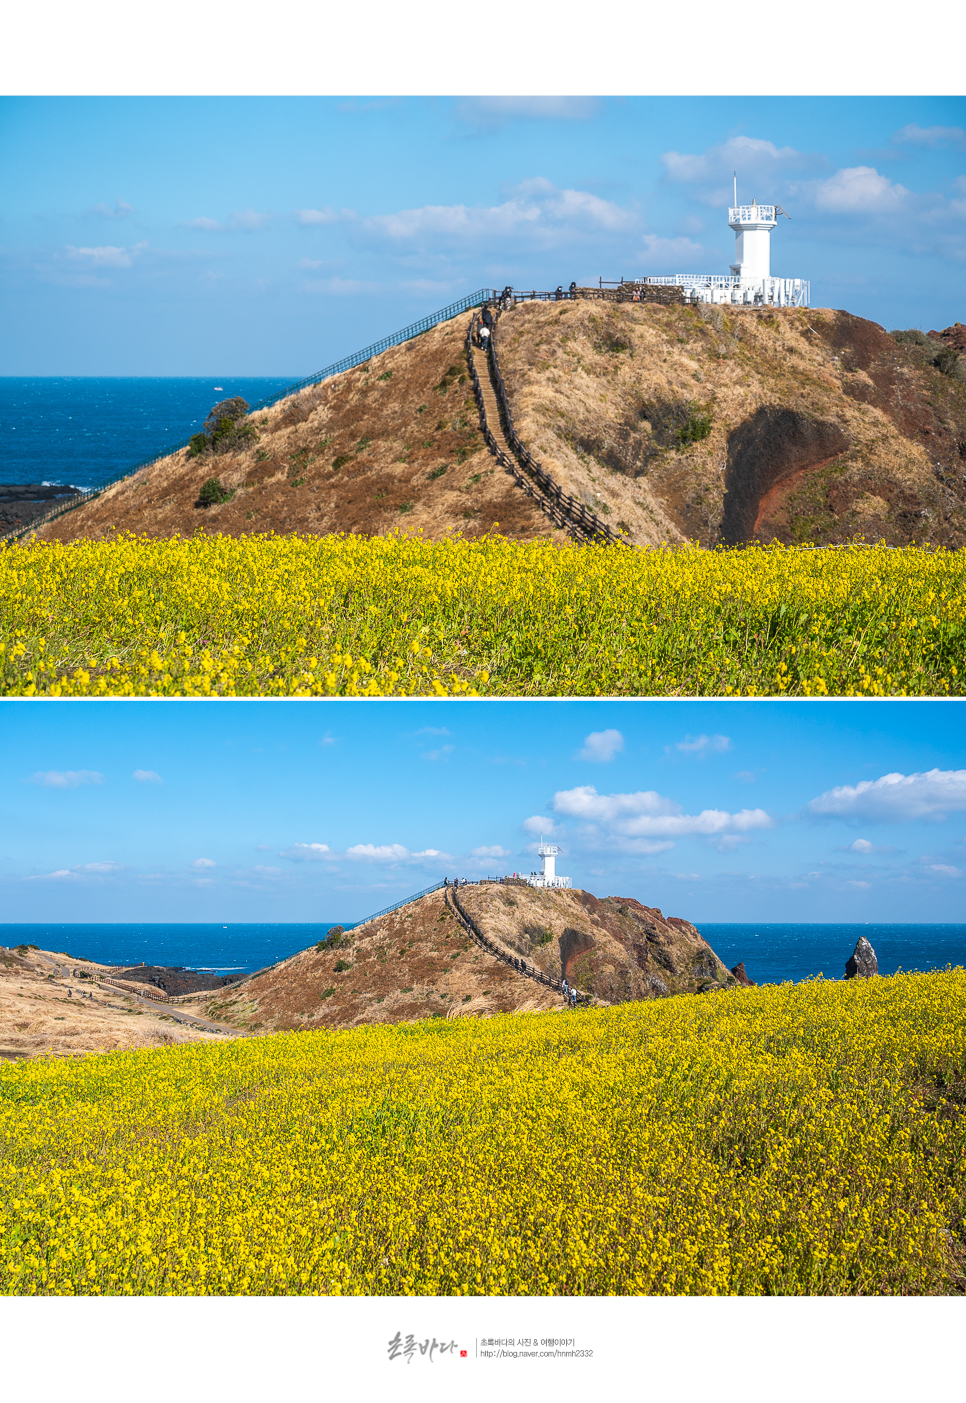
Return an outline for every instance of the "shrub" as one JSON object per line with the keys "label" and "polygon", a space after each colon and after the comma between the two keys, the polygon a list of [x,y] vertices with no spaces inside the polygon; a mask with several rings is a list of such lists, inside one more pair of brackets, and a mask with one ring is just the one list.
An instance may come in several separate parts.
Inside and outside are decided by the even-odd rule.
{"label": "shrub", "polygon": [[399,505],[398,511],[402,514],[410,513],[413,509],[414,504],[411,502],[405,502]]}
{"label": "shrub", "polygon": [[323,938],[316,944],[316,950],[320,952],[339,948],[344,944],[348,944],[348,937],[346,937],[344,927],[339,924],[331,928]]}
{"label": "shrub", "polygon": [[199,455],[208,450],[209,446],[209,442],[207,437],[203,432],[193,435],[189,442],[189,456],[194,457]]}
{"label": "shrub", "polygon": [[890,333],[893,340],[900,344],[921,346],[926,347],[930,345],[931,339],[919,329],[909,329],[905,330],[895,330]]}
{"label": "shrub", "polygon": [[335,472],[339,471],[345,465],[352,461],[352,455],[348,454],[344,454],[336,457],[332,464],[332,471]]}
{"label": "shrub", "polygon": [[692,413],[684,425],[679,428],[676,435],[679,447],[683,447],[689,444],[704,440],[710,435],[712,427],[712,418],[710,414],[698,413]]}
{"label": "shrub", "polygon": [[234,497],[236,489],[232,488],[227,488],[216,478],[212,477],[206,480],[201,487],[197,501],[197,505],[201,507],[208,507],[212,505],[221,504],[230,500]]}
{"label": "shrub", "polygon": [[336,992],[334,987],[331,987],[321,992],[321,998],[326,999],[332,996]]}
{"label": "shrub", "polygon": [[447,467],[445,465],[435,469],[428,474],[428,480],[435,480],[444,475],[447,471]]}
{"label": "shrub", "polygon": [[338,973],[345,972],[351,969],[352,967],[350,963],[342,959],[341,959],[334,965],[334,971]]}

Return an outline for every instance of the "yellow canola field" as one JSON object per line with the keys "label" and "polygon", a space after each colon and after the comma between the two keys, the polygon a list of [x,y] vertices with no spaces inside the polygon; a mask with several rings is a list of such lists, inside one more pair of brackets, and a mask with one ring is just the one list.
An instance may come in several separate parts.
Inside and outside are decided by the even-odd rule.
{"label": "yellow canola field", "polygon": [[818,981],[582,1011],[279,1035],[218,1045],[25,1063],[0,1068],[0,1239],[3,1249],[0,1289],[6,1294],[921,1294],[962,1290],[965,1118],[960,1109],[966,1071],[966,970],[843,983]]}
{"label": "yellow canola field", "polygon": [[646,550],[602,546],[562,549],[548,543],[514,543],[498,537],[430,543],[417,538],[200,536],[162,540],[127,537],[108,542],[37,543],[5,550],[0,557],[0,689],[4,695],[90,696],[837,695],[962,695],[966,657],[966,566],[962,552],[858,546],[839,549],[769,547],[709,552],[692,546]]}

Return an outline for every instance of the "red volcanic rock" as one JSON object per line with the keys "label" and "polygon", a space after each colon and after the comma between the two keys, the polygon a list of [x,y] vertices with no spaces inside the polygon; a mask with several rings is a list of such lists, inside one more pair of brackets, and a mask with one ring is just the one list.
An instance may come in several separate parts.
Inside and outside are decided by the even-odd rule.
{"label": "red volcanic rock", "polygon": [[741,962],[731,968],[731,972],[739,985],[745,987],[756,987],[755,981],[751,981],[748,976],[743,962]]}
{"label": "red volcanic rock", "polygon": [[928,332],[929,337],[940,341],[946,346],[958,352],[966,353],[966,324],[959,322],[941,331],[932,330]]}

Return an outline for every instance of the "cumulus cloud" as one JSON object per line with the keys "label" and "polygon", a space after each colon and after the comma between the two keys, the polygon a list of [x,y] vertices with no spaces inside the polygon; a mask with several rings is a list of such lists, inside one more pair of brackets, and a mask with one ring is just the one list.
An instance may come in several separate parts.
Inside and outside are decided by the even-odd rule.
{"label": "cumulus cloud", "polygon": [[229,221],[229,228],[252,232],[264,228],[275,217],[269,213],[255,211],[251,209],[233,212]]}
{"label": "cumulus cloud", "polygon": [[559,188],[543,177],[536,177],[517,184],[509,199],[495,206],[431,205],[368,218],[362,226],[372,234],[398,243],[446,239],[461,241],[522,236],[546,246],[579,233],[599,234],[630,229],[636,221],[636,216],[615,203],[585,191]]}
{"label": "cumulus cloud", "polygon": [[811,801],[806,807],[806,812],[814,816],[889,822],[903,822],[916,819],[944,820],[949,814],[966,811],[966,770],[934,770],[906,775],[897,772],[888,774],[874,781],[862,781],[854,786],[840,786],[827,791]]}
{"label": "cumulus cloud", "polygon": [[550,836],[555,832],[555,824],[552,818],[535,815],[524,820],[521,826],[527,833]]}
{"label": "cumulus cloud", "polygon": [[737,170],[740,180],[772,174],[782,168],[797,167],[808,159],[804,154],[789,146],[779,148],[769,140],[744,136],[736,136],[699,154],[692,154],[670,151],[660,156],[667,179],[675,183],[703,183],[728,177],[730,182],[732,171]]}
{"label": "cumulus cloud", "polygon": [[834,213],[881,213],[892,212],[902,207],[910,191],[868,166],[839,169],[833,176],[817,185],[814,190],[814,201],[818,209]]}
{"label": "cumulus cloud", "polygon": [[593,786],[580,786],[567,791],[558,791],[554,797],[554,809],[559,813],[605,825],[614,833],[627,838],[677,837],[697,835],[710,836],[728,832],[745,832],[774,826],[771,816],[763,809],[744,809],[736,813],[706,808],[697,814],[685,814],[677,803],[653,791],[631,793],[599,794]]}
{"label": "cumulus cloud", "polygon": [[927,870],[946,877],[959,878],[962,874],[960,869],[954,866],[942,864],[929,864]]}
{"label": "cumulus cloud", "polygon": [[184,222],[182,227],[212,232],[217,231],[222,231],[225,226],[220,222],[214,219],[207,217],[199,217]]}
{"label": "cumulus cloud", "polygon": [[38,784],[44,787],[63,789],[74,788],[84,785],[99,785],[103,783],[103,776],[98,772],[84,770],[60,772],[53,771],[37,772],[29,777],[25,782]]}
{"label": "cumulus cloud", "polygon": [[872,843],[865,839],[858,839],[851,844],[847,850],[862,854],[867,854],[871,853],[875,850]]}
{"label": "cumulus cloud", "polygon": [[280,851],[279,855],[295,861],[317,861],[331,857],[329,845],[318,843],[299,843],[286,850]]}
{"label": "cumulus cloud", "polygon": [[163,783],[161,777],[155,771],[138,769],[133,772],[133,778],[137,781],[143,783],[159,784]]}
{"label": "cumulus cloud", "polygon": [[576,758],[586,761],[599,762],[609,762],[624,749],[624,739],[621,732],[615,729],[609,729],[598,732],[593,732],[587,735],[584,741],[583,747],[578,753]]}
{"label": "cumulus cloud", "polygon": [[506,858],[512,855],[509,851],[498,845],[492,846],[483,846],[475,848],[471,851],[471,856],[482,859],[489,858]]}
{"label": "cumulus cloud", "polygon": [[334,210],[327,207],[319,210],[313,209],[303,209],[295,211],[297,222],[303,226],[329,225],[338,221],[341,216]]}
{"label": "cumulus cloud", "polygon": [[115,246],[79,247],[65,245],[68,258],[74,261],[82,262],[91,267],[98,268],[126,268],[131,267],[136,256],[147,248],[147,241],[143,241],[129,248]]}
{"label": "cumulus cloud", "polygon": [[216,862],[208,858],[199,858],[192,861],[191,867],[195,869],[210,869],[216,867]]}
{"label": "cumulus cloud", "polygon": [[372,861],[398,861],[406,859],[411,855],[406,847],[397,843],[386,845],[375,845],[371,843],[352,845],[346,851],[346,856],[355,860]]}
{"label": "cumulus cloud", "polygon": [[121,865],[111,861],[105,861],[78,865],[70,869],[59,869],[49,873],[30,876],[25,880],[38,881],[81,881],[90,876],[98,877],[121,870]]}
{"label": "cumulus cloud", "polygon": [[891,140],[896,143],[909,144],[930,147],[950,146],[959,149],[966,149],[966,130],[960,127],[935,126],[924,128],[913,123],[905,126],[896,132]]}
{"label": "cumulus cloud", "polygon": [[703,734],[694,737],[689,734],[681,741],[675,743],[675,749],[682,752],[702,756],[713,753],[722,753],[731,749],[731,741],[729,737],[719,734],[710,736]]}
{"label": "cumulus cloud", "polygon": [[437,749],[421,753],[421,758],[431,762],[448,760],[449,756],[454,750],[454,745],[447,744]]}

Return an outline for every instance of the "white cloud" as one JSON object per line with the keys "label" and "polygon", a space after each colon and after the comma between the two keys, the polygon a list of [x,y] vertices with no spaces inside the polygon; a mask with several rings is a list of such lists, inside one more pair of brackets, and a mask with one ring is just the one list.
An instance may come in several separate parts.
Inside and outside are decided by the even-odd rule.
{"label": "white cloud", "polygon": [[962,875],[961,871],[958,867],[942,864],[930,864],[926,870],[942,875],[957,878]]}
{"label": "white cloud", "polygon": [[966,149],[966,131],[960,127],[950,127],[936,126],[923,128],[913,123],[902,128],[894,134],[892,141],[899,143],[906,143],[923,146],[934,147],[947,145],[960,149]]}
{"label": "white cloud", "polygon": [[71,869],[59,869],[49,873],[29,877],[25,880],[40,881],[80,881],[88,874],[100,876],[121,870],[121,865],[115,862],[105,861],[78,865]]}
{"label": "white cloud", "polygon": [[450,736],[451,732],[446,727],[424,727],[417,730],[414,734],[419,735],[446,736]]}
{"label": "white cloud", "polygon": [[197,858],[190,864],[193,869],[208,869],[216,867],[216,862],[208,858]]}
{"label": "white cloud", "polygon": [[903,822],[916,819],[941,820],[951,813],[966,811],[966,770],[948,771],[934,769],[928,772],[905,775],[897,772],[888,774],[874,781],[862,781],[854,786],[840,786],[823,793],[807,805],[807,812],[813,815],[879,821]]}
{"label": "white cloud", "polygon": [[609,762],[624,749],[624,739],[621,732],[615,729],[608,729],[603,731],[590,733],[585,738],[583,747],[578,753],[576,758],[584,761],[603,762]]}
{"label": "white cloud", "polygon": [[76,870],[85,872],[106,873],[121,870],[121,865],[115,862],[107,861],[84,864]]}
{"label": "white cloud", "polygon": [[229,224],[232,229],[239,229],[250,232],[262,229],[275,217],[269,213],[257,212],[251,209],[242,211],[236,211],[232,213]]}
{"label": "white cloud", "polygon": [[754,783],[756,780],[756,776],[754,771],[744,770],[735,773],[734,778],[744,783]]}
{"label": "white cloud", "polygon": [[369,843],[355,845],[346,849],[346,856],[352,859],[370,861],[399,861],[412,856],[403,845],[396,843],[388,845],[376,845]]}
{"label": "white cloud", "polygon": [[50,881],[73,880],[79,880],[79,875],[76,871],[65,869],[61,869],[45,874],[29,877],[25,880]]}
{"label": "white cloud", "polygon": [[252,869],[261,875],[270,876],[274,876],[282,874],[283,870],[277,867],[261,865],[257,865]]}
{"label": "white cloud", "polygon": [[147,242],[143,241],[129,249],[116,246],[79,247],[67,245],[66,250],[69,258],[75,261],[80,261],[97,268],[127,268],[132,266],[135,256],[147,247]]}
{"label": "white cloud", "polygon": [[133,772],[133,777],[137,782],[159,784],[163,783],[161,778],[155,771],[138,769]]}
{"label": "white cloud", "polygon": [[879,213],[895,211],[903,205],[910,193],[906,188],[879,174],[873,167],[858,166],[851,168],[843,168],[814,188],[814,200],[818,209],[834,213]]}
{"label": "white cloud", "polygon": [[[737,135],[699,155],[668,151],[660,157],[668,179],[676,183],[702,183],[727,177],[730,185],[731,171],[738,170],[739,184],[756,176],[761,177],[777,172],[780,168],[800,166],[806,158],[804,154],[791,147],[778,148],[769,140]],[[740,189],[738,198],[747,198]]]}
{"label": "white cloud", "polygon": [[65,789],[78,787],[82,785],[99,785],[103,783],[103,776],[98,772],[83,770],[62,772],[55,771],[37,772],[24,782],[37,784],[47,787]]}
{"label": "white cloud", "polygon": [[589,821],[602,823],[615,833],[629,838],[675,837],[697,835],[709,836],[727,832],[744,832],[774,826],[771,816],[762,809],[745,809],[736,813],[706,809],[695,815],[684,814],[677,803],[652,791],[629,794],[598,794],[594,786],[580,786],[568,791],[559,791],[554,798],[554,808],[558,812]]}
{"label": "white cloud", "polygon": [[498,845],[492,846],[483,846],[475,848],[471,851],[471,856],[482,859],[489,858],[505,858],[511,856],[510,851],[505,849]]}
{"label": "white cloud", "polygon": [[695,754],[701,756],[711,753],[722,753],[731,749],[731,741],[729,737],[719,734],[709,736],[704,734],[693,736],[689,734],[681,741],[675,743],[675,748],[682,752]]}
{"label": "white cloud", "polygon": [[340,217],[338,213],[330,208],[325,208],[320,210],[312,209],[301,209],[296,211],[296,219],[300,225],[305,226],[327,225],[338,221]]}
{"label": "white cloud", "polygon": [[322,747],[326,747],[335,744],[337,738],[333,737],[328,731],[319,741],[319,745]]}
{"label": "white cloud", "polygon": [[448,760],[449,755],[454,751],[454,745],[447,744],[435,750],[422,753],[421,758],[428,761],[433,762],[443,760]]}
{"label": "white cloud", "polygon": [[450,238],[465,241],[524,235],[546,245],[581,232],[594,233],[622,231],[633,226],[638,217],[616,204],[585,191],[559,188],[542,176],[518,183],[509,199],[495,206],[431,205],[373,217],[364,221],[364,227],[373,234],[399,242]]}
{"label": "white cloud", "polygon": [[414,852],[409,855],[412,860],[442,860],[448,862],[452,860],[451,855],[441,850],[430,848],[428,849]]}
{"label": "white cloud", "polygon": [[208,217],[200,217],[184,222],[182,227],[206,231],[223,231],[224,225],[218,221]]}
{"label": "white cloud", "polygon": [[555,824],[552,818],[536,815],[525,819],[521,826],[527,833],[550,836],[555,832]]}
{"label": "white cloud", "polygon": [[847,850],[861,854],[869,854],[875,851],[873,844],[869,841],[865,839],[857,839],[851,844]]}
{"label": "white cloud", "polygon": [[319,843],[300,843],[293,845],[289,850],[280,851],[279,855],[297,861],[318,861],[330,857],[330,849],[328,845]]}

